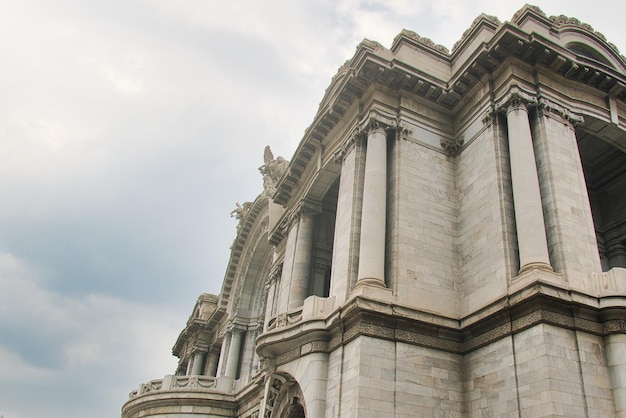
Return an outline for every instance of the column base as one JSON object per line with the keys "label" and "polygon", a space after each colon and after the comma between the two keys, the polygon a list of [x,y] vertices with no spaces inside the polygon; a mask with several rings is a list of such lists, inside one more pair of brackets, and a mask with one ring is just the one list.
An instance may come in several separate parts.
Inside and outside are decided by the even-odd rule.
{"label": "column base", "polygon": [[541,262],[533,262],[525,265],[520,268],[519,275],[521,275],[527,272],[535,269],[550,272],[554,272],[554,271],[551,265],[547,263]]}
{"label": "column base", "polygon": [[542,283],[564,289],[570,289],[563,275],[558,273],[554,272],[550,265],[543,263],[531,263],[533,264],[528,264],[521,269],[517,277],[513,277],[509,286],[509,294],[512,294],[530,285]]}
{"label": "column base", "polygon": [[362,286],[372,286],[377,287],[386,288],[386,286],[384,280],[376,278],[361,278],[357,280],[357,282],[355,288],[356,289]]}
{"label": "column base", "polygon": [[378,279],[360,279],[351,292],[349,298],[358,297],[364,297],[392,303],[393,295],[392,289],[386,287],[382,281]]}

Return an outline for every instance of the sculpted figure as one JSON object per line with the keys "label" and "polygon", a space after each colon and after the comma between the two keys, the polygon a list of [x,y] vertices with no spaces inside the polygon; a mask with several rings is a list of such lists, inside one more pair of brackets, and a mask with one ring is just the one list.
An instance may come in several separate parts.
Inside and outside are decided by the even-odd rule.
{"label": "sculpted figure", "polygon": [[264,195],[268,197],[272,196],[276,190],[275,186],[287,169],[289,162],[281,156],[274,158],[273,154],[269,145],[265,147],[264,154],[264,164],[259,169],[259,170],[263,176]]}
{"label": "sculpted figure", "polygon": [[231,217],[235,217],[237,220],[241,222],[241,221],[248,211],[251,205],[251,202],[245,202],[242,206],[238,201],[236,204],[236,208],[230,212]]}

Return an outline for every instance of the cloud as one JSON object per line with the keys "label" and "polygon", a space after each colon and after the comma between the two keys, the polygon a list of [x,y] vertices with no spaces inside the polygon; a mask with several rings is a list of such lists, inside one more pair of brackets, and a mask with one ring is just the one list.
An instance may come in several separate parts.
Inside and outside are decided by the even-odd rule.
{"label": "cloud", "polygon": [[[119,414],[119,409],[128,392],[142,381],[174,372],[175,360],[168,351],[184,323],[180,323],[181,313],[162,306],[149,307],[134,304],[102,294],[91,294],[84,297],[71,297],[48,290],[37,280],[38,273],[11,254],[0,254],[0,385],[0,413],[8,417],[17,416],[16,410],[23,416],[65,417],[70,416],[113,416]],[[42,396],[51,396],[56,398],[55,404],[34,401]]]}

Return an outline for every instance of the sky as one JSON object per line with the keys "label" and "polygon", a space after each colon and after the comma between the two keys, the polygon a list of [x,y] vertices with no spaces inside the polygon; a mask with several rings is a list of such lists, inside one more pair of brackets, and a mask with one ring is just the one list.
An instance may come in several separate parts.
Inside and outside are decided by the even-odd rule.
{"label": "sky", "polygon": [[[129,392],[141,383],[175,372],[176,362],[170,351],[200,292],[219,293],[236,229],[236,220],[229,215],[238,202],[253,201],[262,189],[263,148],[270,144],[274,154],[290,159],[337,69],[352,56],[362,38],[373,39],[388,47],[403,27],[450,48],[481,12],[509,21],[524,1],[460,0],[433,1],[415,0],[236,0],[224,1],[202,0],[0,0],[0,418],[118,417]],[[541,0],[533,2],[549,15],[564,14],[587,22],[626,54],[626,32],[622,29],[626,6],[622,0],[606,1]]]}

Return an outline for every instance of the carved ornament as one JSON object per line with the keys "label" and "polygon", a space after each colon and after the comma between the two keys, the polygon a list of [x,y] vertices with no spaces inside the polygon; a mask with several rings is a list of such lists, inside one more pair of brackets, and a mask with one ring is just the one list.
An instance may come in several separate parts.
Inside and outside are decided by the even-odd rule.
{"label": "carved ornament", "polygon": [[538,14],[544,17],[548,17],[547,16],[538,6],[530,5],[527,4],[522,8],[515,13],[512,18],[512,22],[517,22],[517,21],[525,10],[528,9],[532,10]]}
{"label": "carved ornament", "polygon": [[442,147],[448,155],[453,157],[459,154],[464,144],[464,138],[456,138],[452,139],[446,138],[442,138],[440,142]]}
{"label": "carved ornament", "polygon": [[355,130],[352,135],[351,134],[345,142],[342,145],[338,151],[334,154],[333,158],[336,163],[342,163],[345,157],[354,146],[358,145],[361,141],[361,137],[360,137]]}
{"label": "carved ornament", "polygon": [[575,127],[583,122],[583,117],[579,115],[573,113],[569,110],[563,106],[557,103],[545,98],[540,98],[538,102],[539,104],[539,110],[545,113],[546,112],[553,113],[560,116]]}
{"label": "carved ornament", "polygon": [[459,41],[454,44],[452,48],[452,52],[456,51],[457,48],[466,40],[469,35],[478,25],[482,20],[486,20],[492,23],[497,26],[501,25],[501,21],[495,16],[491,15],[482,14],[476,17],[468,29],[464,31]]}
{"label": "carved ornament", "polygon": [[512,109],[526,108],[530,106],[536,106],[538,103],[536,96],[523,90],[516,86],[513,86],[506,95],[496,102],[495,107],[494,105],[495,112],[503,112],[505,113]]}
{"label": "carved ornament", "polygon": [[383,49],[384,48],[379,42],[372,40],[367,39],[363,39],[359,45],[358,44],[357,49],[361,47],[364,47],[371,50]]}
{"label": "carved ornament", "polygon": [[266,287],[268,288],[272,285],[280,281],[280,280],[282,273],[283,263],[280,263],[273,268],[268,277],[268,279],[266,283]]}
{"label": "carved ornament", "polygon": [[449,55],[449,50],[445,46],[438,44],[434,43],[430,38],[422,37],[415,32],[409,30],[403,29],[396,37],[393,43],[395,44],[400,37],[404,36],[421,44],[427,46],[440,52],[444,54]]}

